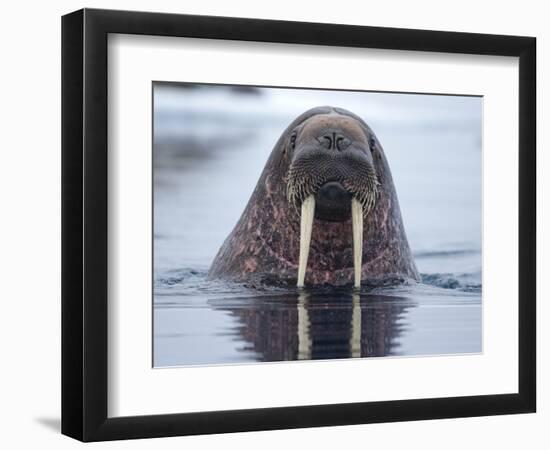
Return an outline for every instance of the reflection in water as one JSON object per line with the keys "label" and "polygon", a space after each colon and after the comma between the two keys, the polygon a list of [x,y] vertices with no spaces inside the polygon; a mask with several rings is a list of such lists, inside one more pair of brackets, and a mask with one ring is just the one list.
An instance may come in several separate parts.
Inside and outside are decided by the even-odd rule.
{"label": "reflection in water", "polygon": [[162,367],[213,364],[232,364],[269,361],[286,361],[390,356],[418,356],[478,353],[482,351],[481,297],[479,292],[457,289],[447,289],[422,284],[390,288],[382,288],[375,291],[356,293],[349,288],[304,290],[274,288],[250,289],[240,285],[208,280],[205,271],[185,270],[166,274],[157,280],[155,287],[154,326],[154,367]]}
{"label": "reflection in water", "polygon": [[351,323],[352,329],[350,341],[351,357],[361,357],[361,313],[360,296],[356,293],[354,293],[352,299],[353,299],[352,310],[352,319]]}
{"label": "reflection in water", "polygon": [[297,359],[302,360],[307,360],[311,359],[311,351],[312,343],[309,331],[310,327],[308,307],[308,294],[303,292],[299,294],[297,307],[298,319],[298,329],[297,333],[298,337],[298,352]]}
{"label": "reflection in water", "polygon": [[407,309],[415,306],[414,302],[397,297],[389,297],[338,291],[331,294],[325,292],[303,291],[293,296],[265,296],[235,301],[210,301],[209,303],[214,309],[226,312],[238,320],[237,328],[240,339],[246,343],[240,351],[256,354],[256,361],[272,361],[349,358],[393,355],[397,353],[398,344],[397,340],[402,330],[400,320]]}

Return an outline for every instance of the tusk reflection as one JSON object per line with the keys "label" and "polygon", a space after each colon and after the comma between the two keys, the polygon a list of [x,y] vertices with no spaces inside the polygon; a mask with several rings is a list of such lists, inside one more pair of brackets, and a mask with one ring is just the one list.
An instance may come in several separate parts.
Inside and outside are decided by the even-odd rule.
{"label": "tusk reflection", "polygon": [[311,359],[311,351],[312,343],[310,335],[310,326],[308,306],[309,300],[309,293],[301,292],[298,297],[297,309],[298,311],[298,322],[297,326],[298,342],[298,360],[307,360]]}
{"label": "tusk reflection", "polygon": [[352,309],[351,328],[350,349],[351,357],[356,358],[361,358],[361,337],[362,313],[360,299],[360,295],[357,293],[352,293]]}

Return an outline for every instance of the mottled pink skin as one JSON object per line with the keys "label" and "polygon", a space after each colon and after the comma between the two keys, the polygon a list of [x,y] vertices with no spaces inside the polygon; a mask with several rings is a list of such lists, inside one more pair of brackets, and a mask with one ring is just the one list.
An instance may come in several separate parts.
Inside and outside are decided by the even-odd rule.
{"label": "mottled pink skin", "polygon": [[[296,119],[283,134],[275,146],[246,208],[237,224],[220,249],[210,268],[209,277],[227,279],[255,284],[296,284],[297,277],[300,236],[300,213],[287,201],[285,177],[290,164],[289,137],[292,130],[301,123],[320,114],[337,113],[353,117],[365,131],[366,138],[374,139],[376,144],[373,159],[380,185],[378,198],[375,207],[364,219],[362,282],[367,285],[384,285],[420,279],[408,243],[402,221],[400,210],[389,167],[381,147],[368,126],[356,116],[344,110],[328,107],[320,107],[306,112]],[[344,222],[332,222],[315,219],[305,281],[306,285],[347,285],[353,283],[353,252],[351,219]]]}

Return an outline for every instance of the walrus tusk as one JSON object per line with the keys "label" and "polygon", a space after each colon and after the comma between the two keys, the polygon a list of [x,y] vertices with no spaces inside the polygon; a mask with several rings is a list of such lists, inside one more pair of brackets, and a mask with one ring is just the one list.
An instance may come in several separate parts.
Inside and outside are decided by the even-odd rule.
{"label": "walrus tusk", "polygon": [[361,203],[353,197],[352,200],[352,217],[353,237],[354,259],[354,288],[360,288],[361,284],[361,272],[363,237],[363,209]]}
{"label": "walrus tusk", "polygon": [[298,277],[297,286],[302,288],[304,285],[305,276],[310,247],[315,206],[315,199],[312,194],[303,201],[301,208],[300,248],[299,255]]}

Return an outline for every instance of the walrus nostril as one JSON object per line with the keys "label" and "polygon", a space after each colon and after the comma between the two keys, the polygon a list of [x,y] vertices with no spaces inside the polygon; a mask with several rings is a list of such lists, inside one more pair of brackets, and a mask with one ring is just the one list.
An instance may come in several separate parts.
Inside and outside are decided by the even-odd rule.
{"label": "walrus nostril", "polygon": [[337,132],[332,131],[326,133],[321,136],[318,140],[321,146],[330,150],[334,150],[343,151],[351,145],[351,141],[346,137],[342,134]]}
{"label": "walrus nostril", "polygon": [[347,138],[342,136],[343,137],[338,137],[336,142],[336,146],[339,151],[342,151],[346,149],[351,145],[351,141]]}

